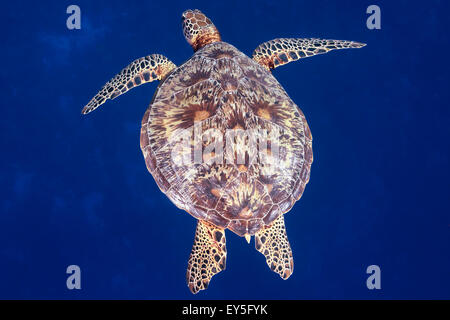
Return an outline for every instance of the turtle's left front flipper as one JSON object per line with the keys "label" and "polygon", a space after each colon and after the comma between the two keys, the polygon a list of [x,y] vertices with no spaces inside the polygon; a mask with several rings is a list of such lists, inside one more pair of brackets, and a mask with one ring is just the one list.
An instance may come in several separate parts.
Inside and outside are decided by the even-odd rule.
{"label": "turtle's left front flipper", "polygon": [[363,47],[367,44],[352,41],[336,40],[326,40],[311,38],[312,39],[292,38],[279,38],[263,43],[256,48],[253,54],[253,59],[268,70],[273,69],[281,65],[307,57],[325,53],[336,49],[359,48]]}
{"label": "turtle's left front flipper", "polygon": [[82,113],[85,114],[89,113],[97,108],[109,99],[113,99],[133,88],[142,84],[156,80],[161,80],[171,72],[175,67],[177,66],[164,56],[159,54],[153,54],[134,61],[108,82],[104,86],[90,102],[83,108]]}

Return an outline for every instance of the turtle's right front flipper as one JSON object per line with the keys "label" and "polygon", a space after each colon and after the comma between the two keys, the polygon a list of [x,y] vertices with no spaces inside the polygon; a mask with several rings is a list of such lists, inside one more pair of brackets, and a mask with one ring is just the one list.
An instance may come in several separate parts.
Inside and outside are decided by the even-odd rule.
{"label": "turtle's right front flipper", "polygon": [[304,58],[329,52],[329,51],[338,49],[361,48],[367,44],[352,41],[338,40],[328,40],[312,38],[308,39],[300,38],[278,38],[261,44],[256,48],[253,54],[253,59],[268,70],[273,69],[281,65]]}
{"label": "turtle's right front flipper", "polygon": [[161,80],[171,72],[177,66],[164,56],[159,54],[153,54],[148,56],[135,60],[112,79],[104,85],[102,89],[97,94],[82,110],[82,114],[86,114],[91,112],[110,99],[113,99],[133,88],[142,84],[156,80]]}

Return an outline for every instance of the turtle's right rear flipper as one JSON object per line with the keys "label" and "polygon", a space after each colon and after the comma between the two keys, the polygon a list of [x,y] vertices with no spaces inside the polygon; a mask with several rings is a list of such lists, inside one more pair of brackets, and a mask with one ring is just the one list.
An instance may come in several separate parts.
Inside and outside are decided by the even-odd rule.
{"label": "turtle's right rear flipper", "polygon": [[186,278],[188,286],[192,293],[196,294],[201,290],[206,290],[211,279],[214,275],[225,269],[226,265],[226,257],[227,253],[226,248],[225,230],[215,227],[215,226],[204,221],[199,220],[197,226],[193,248],[188,263]]}
{"label": "turtle's right rear flipper", "polygon": [[108,100],[113,99],[126,92],[132,88],[151,81],[163,79],[166,75],[176,67],[171,61],[164,56],[159,54],[153,54],[136,60],[134,61],[108,82],[104,86],[90,102],[83,108],[82,113],[85,114],[89,113],[97,108]]}
{"label": "turtle's right rear flipper", "polygon": [[293,272],[294,266],[292,252],[287,236],[284,221],[283,215],[282,215],[274,221],[271,225],[264,228],[255,234],[255,248],[264,255],[267,263],[271,270],[279,274],[281,278],[285,280],[289,278]]}

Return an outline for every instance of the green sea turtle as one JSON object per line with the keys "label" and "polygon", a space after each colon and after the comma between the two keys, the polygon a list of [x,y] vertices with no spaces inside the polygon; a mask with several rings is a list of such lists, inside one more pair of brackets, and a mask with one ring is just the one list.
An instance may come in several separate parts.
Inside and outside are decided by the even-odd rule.
{"label": "green sea turtle", "polygon": [[283,215],[299,200],[309,179],[312,160],[312,136],[304,115],[273,76],[270,70],[286,63],[337,49],[364,47],[362,43],[350,41],[310,39],[275,39],[258,45],[251,59],[231,45],[222,41],[217,28],[200,10],[187,10],[181,15],[184,37],[194,50],[193,56],[178,67],[165,56],[154,54],[135,60],[105,85],[100,91],[83,109],[83,115],[93,111],[109,99],[113,99],[139,85],[156,80],[161,81],[142,121],[140,144],[148,170],[153,176],[162,192],[179,208],[186,211],[198,220],[193,247],[189,260],[186,278],[188,286],[193,293],[206,289],[213,275],[225,269],[227,252],[225,230],[228,229],[250,241],[251,236],[255,236],[255,248],[265,256],[269,268],[286,280],[293,273],[293,258],[285,227]]}

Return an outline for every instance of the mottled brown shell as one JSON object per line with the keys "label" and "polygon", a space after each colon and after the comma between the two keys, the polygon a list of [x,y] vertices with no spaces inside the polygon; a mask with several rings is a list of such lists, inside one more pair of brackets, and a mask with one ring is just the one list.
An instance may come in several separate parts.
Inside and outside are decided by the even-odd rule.
{"label": "mottled brown shell", "polygon": [[[270,72],[229,44],[222,42],[217,42],[205,46],[194,54],[192,58],[172,72],[160,85],[142,120],[141,145],[148,169],[155,179],[160,189],[181,209],[185,210],[198,219],[207,221],[219,227],[228,228],[240,236],[254,234],[264,226],[271,224],[277,217],[288,211],[301,196],[309,179],[312,157],[311,134],[303,114]],[[279,141],[280,161],[275,170],[261,163],[244,164],[204,162],[180,165],[172,160],[172,152],[175,146],[173,138],[181,130],[194,127],[194,122],[200,123],[203,132],[211,128],[220,129],[224,134],[227,129],[264,129],[270,132],[276,129],[281,133]],[[249,153],[253,150],[243,150]]]}

